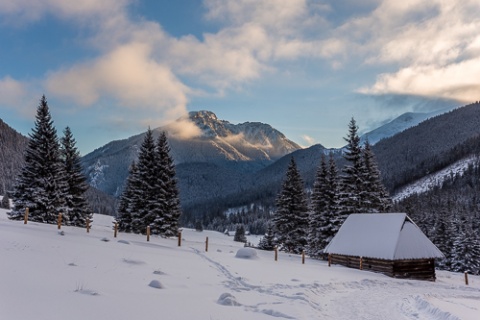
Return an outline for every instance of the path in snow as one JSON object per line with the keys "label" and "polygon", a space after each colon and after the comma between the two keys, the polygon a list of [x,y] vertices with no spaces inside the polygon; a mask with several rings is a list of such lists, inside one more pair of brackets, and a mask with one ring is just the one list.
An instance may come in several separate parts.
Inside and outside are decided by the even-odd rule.
{"label": "path in snow", "polygon": [[[323,284],[316,282],[306,282],[293,278],[282,283],[266,284],[259,285],[238,274],[230,267],[215,260],[211,256],[196,249],[191,248],[195,253],[216,269],[224,278],[223,282],[226,289],[232,292],[230,299],[235,299],[236,305],[244,308],[249,311],[262,313],[281,318],[292,319],[296,318],[283,311],[285,305],[292,304],[301,305],[303,315],[301,319],[316,318],[361,319],[369,320],[382,319],[400,320],[409,319],[427,319],[460,320],[460,318],[440,309],[437,305],[458,304],[455,300],[469,301],[467,307],[480,315],[480,293],[478,289],[462,286],[456,286],[438,281],[435,285],[435,290],[432,294],[432,283],[414,280],[385,279],[383,275],[373,274],[380,279],[370,279],[366,278],[359,281],[339,281]],[[247,292],[250,296],[256,294],[257,300],[256,304],[247,304],[242,301],[242,294]],[[357,273],[359,278],[363,276],[371,277],[372,273],[356,270],[350,270]],[[332,266],[333,269],[343,267]],[[251,261],[254,266],[256,261]]]}

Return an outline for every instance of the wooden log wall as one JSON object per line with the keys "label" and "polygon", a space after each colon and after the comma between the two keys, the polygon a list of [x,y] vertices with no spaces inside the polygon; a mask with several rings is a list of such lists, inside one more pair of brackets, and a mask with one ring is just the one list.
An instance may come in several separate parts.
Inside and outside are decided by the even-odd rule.
{"label": "wooden log wall", "polygon": [[[402,278],[425,280],[435,281],[435,267],[433,259],[403,260],[385,260],[362,257],[362,269],[365,270],[384,274],[391,277]],[[348,256],[331,254],[331,263],[345,266],[351,268],[360,269],[360,257],[356,256]]]}

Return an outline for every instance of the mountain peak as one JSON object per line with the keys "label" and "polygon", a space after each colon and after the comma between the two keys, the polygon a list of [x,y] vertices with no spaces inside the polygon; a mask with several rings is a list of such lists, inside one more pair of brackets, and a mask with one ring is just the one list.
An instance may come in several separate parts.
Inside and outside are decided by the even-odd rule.
{"label": "mountain peak", "polygon": [[192,120],[201,119],[213,121],[218,121],[218,119],[215,113],[212,112],[207,110],[202,110],[198,111],[193,111],[189,112],[189,118]]}

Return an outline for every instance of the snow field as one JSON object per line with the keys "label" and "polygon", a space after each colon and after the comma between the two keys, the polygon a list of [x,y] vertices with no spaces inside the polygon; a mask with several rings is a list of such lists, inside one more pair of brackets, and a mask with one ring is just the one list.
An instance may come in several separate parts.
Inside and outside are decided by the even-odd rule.
{"label": "snow field", "polygon": [[[84,228],[62,227],[63,235],[59,234],[56,225],[47,225],[30,222],[25,226],[22,221],[8,221],[4,210],[0,210],[0,319],[138,319],[147,318],[170,319],[411,319],[477,319],[480,312],[480,277],[469,276],[470,286],[464,285],[463,274],[439,271],[435,282],[394,279],[378,274],[336,266],[328,267],[327,262],[308,259],[301,265],[301,257],[280,252],[276,263],[273,252],[256,250],[256,258],[230,237],[211,231],[197,232],[186,228],[182,234],[182,247],[177,247],[177,238],[165,239],[154,236],[147,243],[146,236],[120,233],[117,238],[113,238],[112,217],[96,215],[89,235]],[[248,240],[256,244],[260,238],[251,235]],[[205,253],[205,239],[209,236],[209,251]],[[243,258],[235,257],[240,248]]]}

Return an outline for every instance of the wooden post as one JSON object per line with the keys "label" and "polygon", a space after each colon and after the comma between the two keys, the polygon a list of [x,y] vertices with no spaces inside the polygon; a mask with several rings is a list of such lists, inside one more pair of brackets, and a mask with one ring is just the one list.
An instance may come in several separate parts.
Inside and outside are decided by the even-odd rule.
{"label": "wooden post", "polygon": [[328,254],[328,265],[330,268],[331,264],[331,254]]}
{"label": "wooden post", "polygon": [[302,250],[302,264],[305,264],[305,252],[306,251]]}
{"label": "wooden post", "polygon": [[89,233],[90,227],[90,220],[88,217],[86,220],[86,229],[87,233]]}
{"label": "wooden post", "polygon": [[181,241],[182,233],[180,230],[178,233],[178,245],[180,248],[181,245]]}
{"label": "wooden post", "polygon": [[114,224],[114,238],[118,237],[117,236],[118,226],[118,222],[115,221]]}
{"label": "wooden post", "polygon": [[205,251],[208,252],[208,240],[209,240],[207,235],[205,245]]}
{"label": "wooden post", "polygon": [[359,269],[362,270],[363,270],[363,257],[360,257],[360,264]]}
{"label": "wooden post", "polygon": [[469,285],[468,280],[468,275],[467,271],[464,272],[465,278],[465,284],[468,285]]}
{"label": "wooden post", "polygon": [[62,213],[60,212],[58,216],[57,223],[58,230],[59,229],[61,229],[62,217]]}
{"label": "wooden post", "polygon": [[147,226],[146,232],[147,234],[147,241],[150,241],[150,226]]}
{"label": "wooden post", "polygon": [[27,224],[28,220],[29,210],[28,206],[25,210],[24,220],[24,224]]}
{"label": "wooden post", "polygon": [[277,261],[278,261],[278,249],[276,245],[274,248],[274,260]]}

